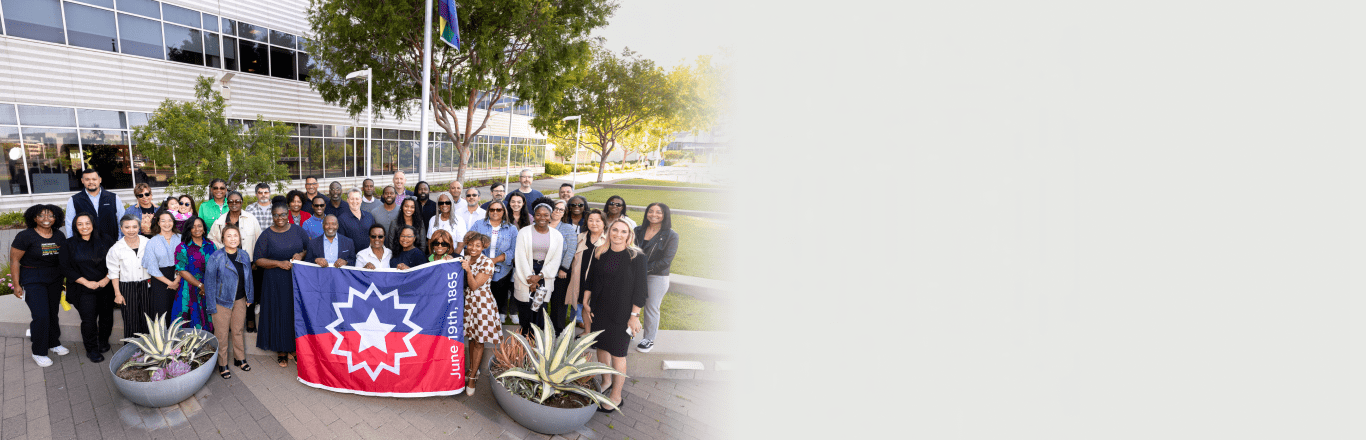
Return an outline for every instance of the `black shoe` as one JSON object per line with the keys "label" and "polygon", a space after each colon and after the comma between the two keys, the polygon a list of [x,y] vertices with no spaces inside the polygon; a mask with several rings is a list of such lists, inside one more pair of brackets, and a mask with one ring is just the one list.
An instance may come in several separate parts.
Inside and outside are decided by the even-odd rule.
{"label": "black shoe", "polygon": [[254,321],[247,321],[245,324],[245,332],[248,333],[256,333],[256,322]]}
{"label": "black shoe", "polygon": [[104,356],[99,353],[90,353],[89,355],[89,359],[94,363],[100,363],[104,361],[105,360]]}
{"label": "black shoe", "polygon": [[98,353],[106,353],[110,351],[111,349],[110,345],[105,344],[107,345],[102,345],[98,351],[100,352]]}

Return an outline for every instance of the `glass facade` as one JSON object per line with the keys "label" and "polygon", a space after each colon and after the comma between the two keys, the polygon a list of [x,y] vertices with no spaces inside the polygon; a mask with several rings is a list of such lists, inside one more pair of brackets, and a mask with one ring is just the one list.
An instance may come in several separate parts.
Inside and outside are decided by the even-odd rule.
{"label": "glass facade", "polygon": [[138,56],[256,74],[290,80],[308,81],[315,65],[303,47],[308,40],[296,35],[153,0],[84,0],[0,0],[0,35],[108,51]]}

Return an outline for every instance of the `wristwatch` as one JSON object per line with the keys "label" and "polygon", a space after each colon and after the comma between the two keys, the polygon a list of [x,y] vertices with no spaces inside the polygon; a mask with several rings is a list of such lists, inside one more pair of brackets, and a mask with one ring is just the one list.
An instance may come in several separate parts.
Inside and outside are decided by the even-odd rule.
{"label": "wristwatch", "polygon": [[635,317],[639,315],[639,313],[637,312],[633,312],[632,314],[631,312],[631,316]]}

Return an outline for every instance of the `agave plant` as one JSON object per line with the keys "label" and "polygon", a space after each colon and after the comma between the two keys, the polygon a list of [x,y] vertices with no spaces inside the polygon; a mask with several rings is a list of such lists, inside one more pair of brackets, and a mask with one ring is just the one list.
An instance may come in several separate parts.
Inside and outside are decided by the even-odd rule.
{"label": "agave plant", "polygon": [[609,398],[585,385],[581,379],[601,374],[626,375],[603,363],[586,361],[583,355],[592,345],[601,330],[575,338],[573,326],[567,326],[558,336],[553,333],[549,315],[543,310],[544,326],[532,326],[535,342],[534,346],[520,335],[509,332],[511,336],[525,351],[525,367],[513,367],[498,376],[498,378],[512,377],[532,381],[539,390],[538,403],[544,403],[546,399],[558,393],[573,393],[587,397],[599,404],[613,405]]}
{"label": "agave plant", "polygon": [[149,329],[147,333],[138,333],[135,337],[122,339],[122,341],[137,346],[140,352],[121,367],[119,371],[132,368],[147,371],[150,375],[152,381],[156,381],[173,378],[189,372],[194,366],[195,359],[212,351],[207,345],[208,338],[199,332],[188,332],[181,335],[181,328],[187,323],[178,316],[169,326],[165,324],[166,314],[162,313],[154,319],[149,316],[145,317]]}

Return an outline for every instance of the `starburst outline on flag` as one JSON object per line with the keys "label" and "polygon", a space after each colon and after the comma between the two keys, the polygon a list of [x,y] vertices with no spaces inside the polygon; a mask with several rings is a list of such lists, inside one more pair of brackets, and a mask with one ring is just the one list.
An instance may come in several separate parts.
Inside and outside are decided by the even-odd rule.
{"label": "starburst outline on flag", "polygon": [[[337,338],[332,350],[332,354],[346,357],[349,374],[361,369],[365,369],[372,381],[376,381],[380,371],[389,371],[396,375],[400,374],[400,368],[401,359],[417,355],[410,340],[423,329],[410,320],[415,304],[402,304],[398,298],[398,290],[394,289],[388,293],[381,293],[372,282],[366,291],[362,292],[348,286],[348,295],[346,303],[336,302],[332,303],[337,319],[325,327],[329,332]],[[368,300],[372,293],[382,301],[392,298],[394,303],[394,309],[401,309],[406,311],[402,322],[411,329],[403,338],[408,351],[394,354],[393,366],[380,361],[378,368],[372,368],[366,361],[359,364],[353,363],[352,352],[340,348],[345,337],[335,328],[344,321],[341,311],[342,308],[353,308],[355,298],[359,297],[363,300]]]}

